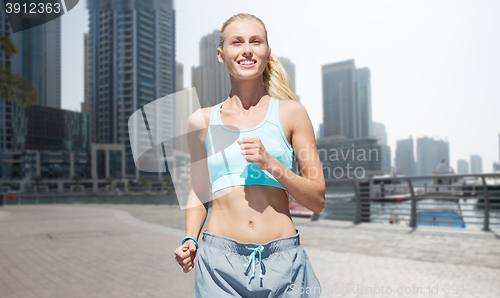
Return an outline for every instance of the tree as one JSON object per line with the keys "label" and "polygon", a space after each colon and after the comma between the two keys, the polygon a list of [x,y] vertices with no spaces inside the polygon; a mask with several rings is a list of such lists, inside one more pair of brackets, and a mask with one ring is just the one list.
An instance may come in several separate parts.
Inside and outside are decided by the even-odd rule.
{"label": "tree", "polygon": [[[36,104],[38,101],[38,93],[30,81],[18,74],[12,73],[10,67],[5,65],[0,64],[0,96],[4,101],[9,102],[14,101],[18,104],[24,106],[30,106]],[[0,51],[7,56],[12,56],[17,54],[17,48],[9,36],[0,36]]]}
{"label": "tree", "polygon": [[172,178],[170,176],[167,176],[163,177],[164,182],[164,186],[169,187],[172,185]]}
{"label": "tree", "polygon": [[140,184],[142,185],[140,186],[147,186],[145,187],[149,186],[149,182],[148,182],[147,178],[143,177],[139,177],[139,179],[138,179]]}

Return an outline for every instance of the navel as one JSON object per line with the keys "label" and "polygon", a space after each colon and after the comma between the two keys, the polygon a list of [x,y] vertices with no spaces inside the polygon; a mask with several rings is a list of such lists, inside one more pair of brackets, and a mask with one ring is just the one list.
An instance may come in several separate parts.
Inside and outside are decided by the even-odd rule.
{"label": "navel", "polygon": [[251,221],[249,221],[249,227],[252,228],[253,228],[253,222]]}

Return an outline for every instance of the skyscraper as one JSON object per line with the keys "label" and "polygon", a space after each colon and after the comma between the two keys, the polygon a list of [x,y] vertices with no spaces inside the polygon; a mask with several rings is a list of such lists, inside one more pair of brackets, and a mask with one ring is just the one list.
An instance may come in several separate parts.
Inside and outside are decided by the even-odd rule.
{"label": "skyscraper", "polygon": [[[18,53],[9,57],[0,52],[0,64],[10,67],[12,72],[20,75],[30,81],[37,92],[38,98],[37,105],[47,107],[61,109],[61,18],[58,18],[36,27],[15,33],[12,33],[9,20],[4,8],[0,12],[0,35],[9,36],[15,45]],[[0,98],[0,151],[6,151],[19,149],[19,142],[24,142],[21,136],[26,133],[27,121],[24,107],[18,105],[14,102],[8,103]],[[0,7],[5,8],[2,2]]]}
{"label": "skyscraper", "polygon": [[469,174],[469,164],[467,160],[466,160],[461,159],[457,160],[457,174]]}
{"label": "skyscraper", "polygon": [[471,155],[470,158],[470,164],[471,174],[479,174],[483,173],[482,159],[481,156],[477,155]]}
{"label": "skyscraper", "polygon": [[377,138],[381,148],[382,164],[382,168],[386,173],[390,173],[391,171],[391,161],[392,157],[391,150],[390,146],[387,145],[387,135],[384,124],[376,122],[372,122],[372,132],[371,134]]}
{"label": "skyscraper", "polygon": [[279,59],[278,60],[287,73],[291,82],[291,83],[295,93],[296,91],[296,81],[295,68],[295,64],[288,58],[280,56],[281,57],[276,57]]}
{"label": "skyscraper", "polygon": [[384,123],[372,122],[372,126],[373,136],[374,136],[379,140],[379,144],[386,144],[387,146],[387,135]]}
{"label": "skyscraper", "polygon": [[183,65],[182,63],[176,62],[176,70],[175,74],[176,78],[176,92],[184,89],[184,85],[183,76],[184,76]]}
{"label": "skyscraper", "polygon": [[436,140],[432,138],[427,137],[417,138],[417,175],[431,175],[435,166],[442,160],[444,159],[448,166],[450,162],[449,155],[449,146],[448,142],[441,140]]}
{"label": "skyscraper", "polygon": [[324,137],[337,136],[343,136],[349,138],[369,137],[371,133],[371,83],[370,72],[368,68],[356,69],[354,60],[348,60],[322,66],[323,106]]}
{"label": "skyscraper", "polygon": [[[0,98],[0,152],[4,152],[12,149],[12,112],[14,104],[4,101],[4,99]],[[0,34],[3,36],[10,36],[11,29],[8,17],[6,13],[5,9],[0,10]],[[11,66],[11,62],[12,58],[3,54],[0,50],[0,64],[8,67]],[[2,1],[0,4],[0,8],[5,8]]]}
{"label": "skyscraper", "polygon": [[357,105],[359,110],[358,113],[359,120],[358,136],[362,137],[371,136],[372,134],[372,125],[371,90],[371,71],[367,68],[362,68],[360,69],[356,69],[356,95]]}
{"label": "skyscraper", "polygon": [[11,38],[17,46],[18,54],[12,58],[12,69],[30,81],[37,91],[39,99],[37,105],[61,109],[61,18],[57,18],[39,26],[11,34]]}
{"label": "skyscraper", "polygon": [[[155,0],[143,1],[121,0],[91,0],[87,1],[89,12],[89,87],[91,91],[89,97],[90,122],[92,123],[91,136],[92,143],[125,144],[126,156],[126,177],[135,178],[142,174],[136,169],[132,155],[128,129],[128,119],[136,110],[157,99],[175,92],[175,13],[172,0]],[[156,111],[162,113],[162,128],[172,136],[175,132],[175,107],[171,106],[163,111]],[[169,156],[173,145],[164,149]]]}
{"label": "skyscraper", "polygon": [[323,138],[324,133],[323,130],[323,123],[320,123],[319,125],[319,129],[316,139]]}
{"label": "skyscraper", "polygon": [[358,125],[358,119],[356,103],[354,99],[355,93],[354,89],[355,79],[355,69],[354,60],[345,61],[334,63],[322,66],[323,104],[323,113],[324,137],[337,136],[344,136],[349,138],[353,138],[357,137]]}
{"label": "skyscraper", "polygon": [[414,147],[414,143],[411,135],[410,138],[405,140],[398,140],[396,145],[395,158],[396,168],[399,168],[399,172],[403,174],[408,176],[412,176],[416,174],[415,168]]}
{"label": "skyscraper", "polygon": [[220,37],[220,30],[214,30],[213,32],[204,36],[200,41],[200,65],[196,67],[192,66],[192,84],[195,88],[199,98],[201,108],[212,106],[225,100],[228,96],[231,88],[229,74],[226,64],[218,61],[217,53],[216,51],[219,45]]}
{"label": "skyscraper", "polygon": [[89,47],[89,35],[88,33],[84,33],[84,101],[81,105],[81,112],[84,113],[89,113],[89,100],[90,94],[89,81],[90,75],[89,71],[90,65],[89,52],[90,54]]}

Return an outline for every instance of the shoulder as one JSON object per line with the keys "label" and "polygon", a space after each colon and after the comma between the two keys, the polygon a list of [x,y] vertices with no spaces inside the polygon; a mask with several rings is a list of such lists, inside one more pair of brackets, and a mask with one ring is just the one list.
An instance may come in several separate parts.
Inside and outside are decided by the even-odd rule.
{"label": "shoulder", "polygon": [[288,120],[289,120],[292,126],[301,125],[306,121],[309,121],[309,117],[306,109],[302,103],[298,101],[284,99],[286,100],[279,100],[280,117],[282,115]]}
{"label": "shoulder", "polygon": [[204,129],[208,128],[210,121],[210,119],[211,111],[213,107],[207,107],[205,108],[200,108],[198,109],[189,116],[188,121],[188,125],[189,131]]}
{"label": "shoulder", "polygon": [[294,100],[284,99],[280,99],[279,101],[280,105],[280,109],[285,109],[288,111],[292,111],[290,112],[297,111],[295,112],[302,110],[302,111],[306,111],[305,107],[303,106],[301,102]]}

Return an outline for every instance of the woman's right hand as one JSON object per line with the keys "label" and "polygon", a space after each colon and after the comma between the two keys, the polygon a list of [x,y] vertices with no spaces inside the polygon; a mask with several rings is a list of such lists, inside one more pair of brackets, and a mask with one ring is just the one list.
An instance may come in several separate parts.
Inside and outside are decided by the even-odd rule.
{"label": "woman's right hand", "polygon": [[184,273],[188,273],[194,266],[194,260],[196,256],[197,251],[195,242],[193,240],[189,239],[182,244],[182,245],[175,249],[174,253],[175,255],[175,259],[183,269]]}

